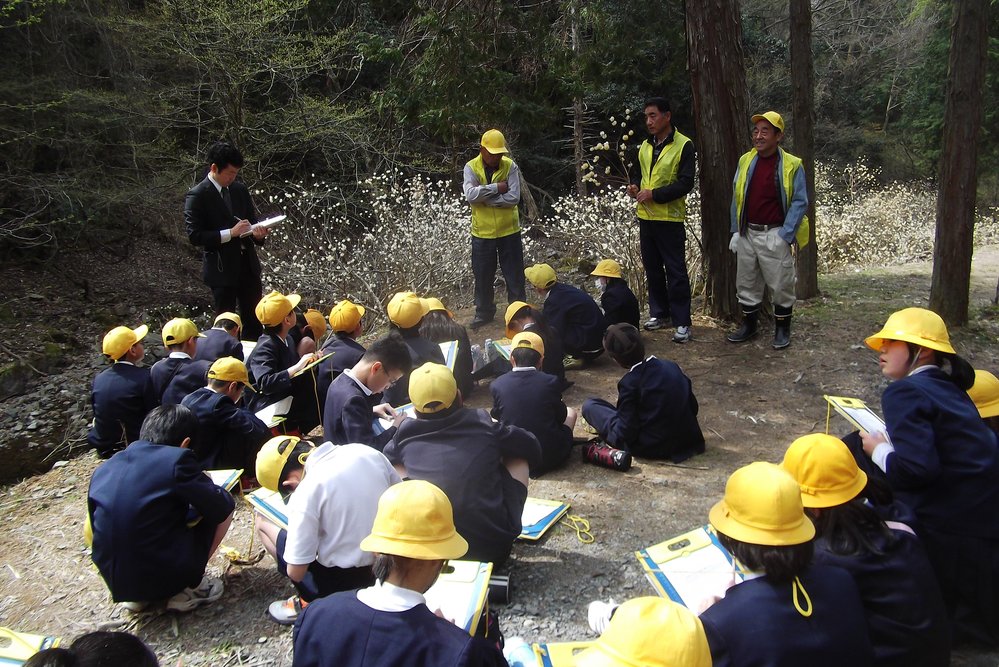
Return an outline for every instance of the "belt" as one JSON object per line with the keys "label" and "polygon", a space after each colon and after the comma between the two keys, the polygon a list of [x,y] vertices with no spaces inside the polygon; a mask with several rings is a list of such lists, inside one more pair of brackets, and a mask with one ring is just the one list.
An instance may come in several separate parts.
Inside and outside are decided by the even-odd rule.
{"label": "belt", "polygon": [[748,223],[748,228],[753,231],[764,232],[774,228],[782,226],[781,224],[765,225],[750,223]]}

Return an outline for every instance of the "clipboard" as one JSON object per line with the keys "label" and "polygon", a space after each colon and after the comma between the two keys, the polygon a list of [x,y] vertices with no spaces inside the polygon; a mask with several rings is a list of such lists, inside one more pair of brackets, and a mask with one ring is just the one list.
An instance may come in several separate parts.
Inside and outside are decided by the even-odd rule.
{"label": "clipboard", "polygon": [[240,340],[240,344],[242,348],[243,352],[244,360],[249,358],[257,343],[254,341]]}
{"label": "clipboard", "polygon": [[256,416],[270,428],[273,428],[286,420],[286,416],[291,408],[293,396],[288,396],[255,412]]}
{"label": "clipboard", "polygon": [[457,354],[458,346],[459,344],[457,340],[438,343],[445,360],[445,364],[453,373]]}
{"label": "clipboard", "polygon": [[860,430],[870,433],[886,433],[886,426],[884,421],[865,404],[862,400],[855,398],[824,395],[827,405],[826,431],[828,435],[831,413],[833,409]]}
{"label": "clipboard", "polygon": [[245,469],[222,469],[220,470],[209,470],[205,471],[215,484],[223,488],[227,491],[232,492],[234,487],[238,485],[240,478]]}
{"label": "clipboard", "polygon": [[697,611],[701,604],[712,597],[723,595],[733,582],[740,583],[744,578],[732,556],[719,541],[713,529],[706,525],[634,553],[649,581],[658,594]]}
{"label": "clipboard", "polygon": [[242,238],[252,235],[252,231],[259,228],[268,229],[282,222],[287,219],[287,215],[283,214],[279,214],[263,220],[251,225],[251,230],[239,236]]}
{"label": "clipboard", "polygon": [[246,500],[257,513],[284,529],[288,530],[288,511],[286,503],[280,493],[260,488],[244,495]]}
{"label": "clipboard", "polygon": [[527,541],[537,541],[568,512],[570,505],[564,502],[527,497],[522,514],[522,532],[517,539]]}
{"label": "clipboard", "polygon": [[289,376],[292,378],[296,378],[306,373],[321,363],[335,354],[335,352],[331,352],[317,357],[296,374]]}
{"label": "clipboard", "polygon": [[[376,436],[391,428],[393,424],[393,420],[380,417],[374,418],[373,429]],[[415,406],[411,402],[401,406],[395,407],[396,412],[403,412],[412,418],[416,418]]]}
{"label": "clipboard", "polygon": [[59,646],[60,641],[59,637],[39,635],[15,631],[6,627],[0,627],[0,666],[19,666],[40,651]]}
{"label": "clipboard", "polygon": [[511,356],[511,340],[506,338],[491,341],[495,351],[499,353],[505,360],[509,361]]}
{"label": "clipboard", "polygon": [[531,646],[541,667],[575,667],[579,653],[596,643],[592,641],[578,642],[537,643]]}
{"label": "clipboard", "polygon": [[489,582],[492,572],[492,563],[472,561],[451,560],[432,587],[424,595],[428,607],[433,611],[440,609],[444,616],[474,636],[478,623],[486,604]]}

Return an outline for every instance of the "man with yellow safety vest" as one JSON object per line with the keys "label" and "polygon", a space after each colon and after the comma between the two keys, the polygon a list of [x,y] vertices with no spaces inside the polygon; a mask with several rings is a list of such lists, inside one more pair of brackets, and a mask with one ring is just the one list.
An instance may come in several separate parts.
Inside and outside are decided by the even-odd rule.
{"label": "man with yellow safety vest", "polygon": [[632,171],[628,194],[637,201],[636,214],[639,220],[641,256],[646,273],[649,298],[650,319],[643,324],[645,330],[654,331],[668,326],[670,319],[676,328],[672,341],[682,344],[690,339],[690,285],[685,259],[685,234],[686,196],[693,188],[695,173],[695,155],[692,140],[672,127],[669,101],[662,97],[652,97],[645,103],[644,112],[649,138],[641,144],[638,153],[639,172]]}
{"label": "man with yellow safety vest", "polygon": [[783,138],[784,120],[774,110],[752,116],[754,127],[752,134],[754,148],[740,158],[733,184],[730,249],[737,254],[737,294],[744,316],[742,327],[727,337],[729,342],[740,343],[752,339],[758,332],[758,316],[766,288],[770,287],[775,317],[774,349],[783,349],[789,346],[792,309],[795,302],[795,262],[792,246],[797,242],[800,247],[808,243],[807,192],[806,179],[801,159],[780,148],[779,144]]}
{"label": "man with yellow safety vest", "polygon": [[471,207],[471,229],[472,239],[471,254],[474,285],[475,314],[470,326],[473,330],[493,321],[496,310],[493,291],[497,257],[506,283],[509,303],[526,300],[523,252],[518,210],[520,198],[520,174],[518,166],[510,157],[503,134],[498,129],[490,129],[483,134],[480,144],[479,155],[465,165],[463,173],[463,192]]}

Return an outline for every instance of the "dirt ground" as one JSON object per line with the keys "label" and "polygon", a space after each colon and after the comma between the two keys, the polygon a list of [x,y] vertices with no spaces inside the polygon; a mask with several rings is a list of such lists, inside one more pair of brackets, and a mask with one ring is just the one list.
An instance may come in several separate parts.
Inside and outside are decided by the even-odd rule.
{"label": "dirt ground", "polygon": [[[782,352],[772,351],[768,334],[740,347],[724,342],[729,327],[695,315],[694,340],[682,346],[671,343],[669,330],[646,335],[647,346],[658,356],[676,361],[693,381],[708,451],[680,466],[641,460],[626,474],[586,465],[575,455],[566,467],[531,483],[530,496],[569,501],[572,513],[589,521],[594,543],[582,543],[573,529],[560,525],[537,544],[518,544],[505,571],[512,578],[512,603],[495,606],[505,635],[536,641],[590,640],[585,607],[591,599],[654,594],[634,556],[634,551],[705,523],[709,507],[721,497],[728,474],[753,460],[779,461],[787,444],[802,434],[826,429],[827,412],[822,394],[857,396],[877,407],[883,386],[874,355],[861,344],[895,308],[927,304],[930,268],[924,264],[822,276],[822,296],[796,307],[792,347]],[[158,612],[133,616],[112,603],[81,539],[87,484],[98,459],[88,452],[42,474],[1,489],[0,626],[69,638],[93,629],[125,629],[136,633],[156,651],[163,665],[291,665],[291,631],[267,620],[266,605],[293,592],[267,557],[253,566],[238,566],[216,556],[209,571],[224,575],[227,590],[219,603],[185,615]],[[8,445],[25,441],[11,436],[12,424],[32,420],[24,410],[38,404],[36,433],[55,423],[39,446],[60,448],[60,459],[83,431],[87,385],[101,363],[93,344],[110,319],[164,321],[180,310],[192,312],[207,308],[207,295],[196,279],[196,260],[185,255],[175,270],[192,272],[180,289],[144,278],[154,248],[135,247],[131,260],[110,268],[99,264],[67,265],[39,276],[19,268],[5,268],[0,276],[11,295],[0,310],[0,361],[30,357],[32,335],[53,338],[53,330],[67,336],[64,374],[53,369],[20,394],[0,402],[0,429]],[[999,246],[976,252],[971,324],[951,333],[957,349],[976,366],[999,370],[999,310],[989,305],[999,271]],[[590,395],[613,400],[622,371],[603,358],[589,369],[569,373],[575,384],[565,394],[567,404],[577,406]],[[248,555],[259,550],[251,541],[252,514],[242,505],[224,544]],[[955,656],[954,665],[999,665],[999,655],[967,651]],[[488,388],[482,385],[468,402],[481,408],[489,405]],[[476,339],[502,337],[499,324],[479,330]],[[847,431],[847,423],[834,415],[828,427],[835,433]],[[140,303],[158,305],[142,309],[127,305]]]}

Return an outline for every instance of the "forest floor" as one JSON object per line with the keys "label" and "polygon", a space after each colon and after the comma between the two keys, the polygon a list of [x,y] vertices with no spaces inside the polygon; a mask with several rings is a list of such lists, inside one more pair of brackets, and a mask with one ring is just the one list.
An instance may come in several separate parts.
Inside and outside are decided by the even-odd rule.
{"label": "forest floor", "polygon": [[[102,364],[97,345],[102,332],[117,322],[158,324],[180,313],[196,314],[208,309],[208,294],[198,280],[197,258],[168,244],[149,241],[131,248],[127,260],[111,265],[112,248],[35,270],[8,264],[0,272],[7,296],[0,306],[0,363],[31,362],[26,379],[0,395],[0,447],[8,477],[22,475],[15,452],[27,449],[53,450],[45,464],[23,463],[47,470],[55,459],[62,459],[55,468],[1,489],[0,625],[67,639],[93,629],[123,629],[136,633],[156,651],[163,665],[291,665],[291,631],[266,619],[267,604],[294,592],[268,556],[253,566],[237,566],[217,555],[208,570],[225,578],[226,591],[220,602],[186,615],[161,612],[133,615],[112,603],[82,540],[88,482],[98,462],[94,454],[68,455],[79,443],[87,420],[89,383]],[[769,323],[758,339],[737,347],[724,341],[730,325],[695,316],[693,340],[684,346],[671,343],[671,329],[645,335],[649,351],[679,364],[693,381],[708,451],[679,466],[639,459],[625,474],[582,463],[575,454],[566,467],[531,482],[530,496],[570,502],[572,513],[588,520],[595,541],[586,544],[568,526],[559,525],[538,543],[517,543],[510,563],[502,571],[512,578],[512,602],[495,606],[504,634],[534,641],[590,640],[585,607],[591,599],[653,595],[633,552],[705,523],[710,506],[722,496],[728,474],[753,460],[779,461],[793,438],[826,428],[827,410],[822,394],[856,396],[877,407],[885,382],[862,338],[876,331],[894,309],[927,303],[931,266],[918,264],[821,276],[821,296],[796,306],[791,348],[778,353],[770,348]],[[999,311],[990,304],[999,271],[999,245],[976,251],[971,295],[972,323],[951,333],[957,350],[977,367],[999,371]],[[565,402],[577,407],[590,395],[613,400],[622,371],[605,358],[586,370],[571,372]],[[252,513],[241,503],[225,544],[247,555],[260,549],[251,540]],[[999,665],[999,653],[964,651],[954,656],[954,665]],[[489,389],[482,384],[467,403],[488,408]],[[475,333],[477,339],[502,337],[499,323]],[[849,424],[834,415],[828,427],[834,433],[847,432]]]}

